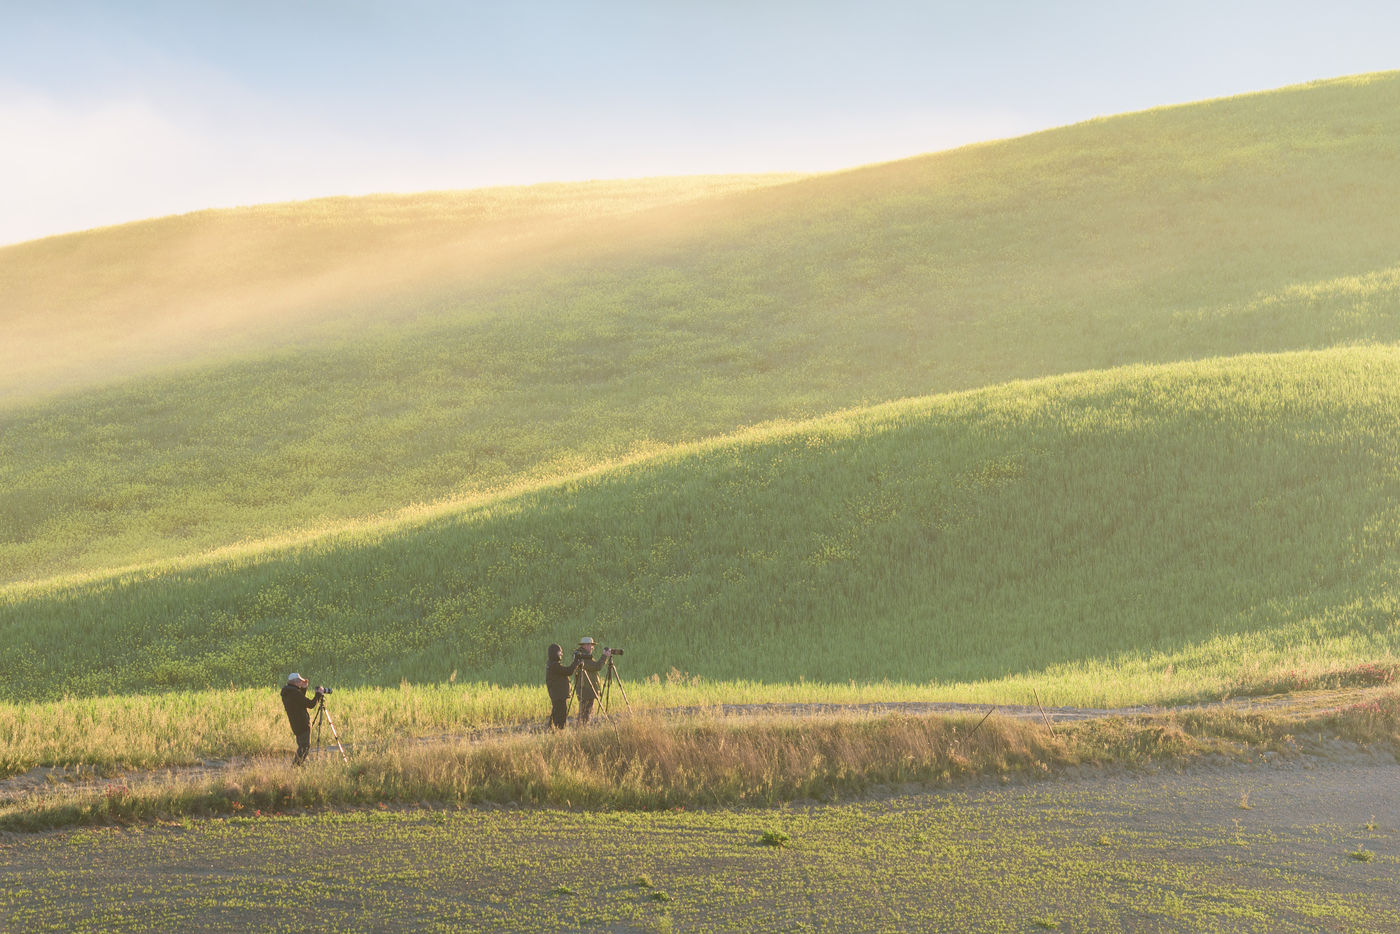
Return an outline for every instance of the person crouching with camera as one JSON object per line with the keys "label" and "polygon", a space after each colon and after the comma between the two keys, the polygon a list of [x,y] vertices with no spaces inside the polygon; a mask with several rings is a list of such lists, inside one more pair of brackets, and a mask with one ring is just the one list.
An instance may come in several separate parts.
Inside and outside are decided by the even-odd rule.
{"label": "person crouching with camera", "polygon": [[292,730],[297,742],[297,750],[292,763],[295,767],[302,765],[310,750],[310,720],[308,711],[317,705],[323,690],[318,688],[313,696],[307,697],[309,681],[296,672],[290,674],[287,682],[281,691],[281,696]]}
{"label": "person crouching with camera", "polygon": [[546,678],[546,686],[552,705],[551,724],[554,729],[563,729],[567,722],[568,703],[571,695],[571,679],[578,666],[577,658],[572,664],[566,666],[562,663],[563,649],[559,644],[550,644],[547,655]]}

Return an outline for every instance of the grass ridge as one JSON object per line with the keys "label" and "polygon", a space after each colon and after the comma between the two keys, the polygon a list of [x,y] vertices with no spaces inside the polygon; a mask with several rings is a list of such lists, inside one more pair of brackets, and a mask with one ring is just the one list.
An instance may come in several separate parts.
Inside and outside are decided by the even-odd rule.
{"label": "grass ridge", "polygon": [[673,722],[638,716],[575,733],[505,738],[484,743],[410,748],[389,745],[358,755],[347,765],[328,757],[299,772],[282,760],[261,762],[228,775],[131,785],[118,782],[56,802],[37,798],[0,811],[0,830],[29,832],[83,824],[167,820],[188,816],[277,814],[285,810],[394,804],[469,806],[492,803],[595,809],[657,810],[749,804],[768,806],[801,799],[837,800],[888,785],[945,786],[975,778],[1008,775],[1045,776],[1079,766],[1134,765],[1215,757],[1257,761],[1262,752],[1295,754],[1317,739],[1335,737],[1363,745],[1378,744],[1400,758],[1400,694],[1390,692],[1364,704],[1299,716],[1203,711],[1109,718],[1062,725],[1053,732],[1032,721],[940,715],[733,722],[703,719]]}

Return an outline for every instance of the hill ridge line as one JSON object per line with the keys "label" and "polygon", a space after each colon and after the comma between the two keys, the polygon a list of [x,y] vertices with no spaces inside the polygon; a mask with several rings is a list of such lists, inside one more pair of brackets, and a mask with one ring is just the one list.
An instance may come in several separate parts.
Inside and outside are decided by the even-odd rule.
{"label": "hill ridge line", "polygon": [[1147,375],[1179,368],[1270,359],[1336,356],[1370,348],[1400,351],[1400,344],[1363,342],[1333,347],[1206,357],[1161,363],[1137,363],[1012,380],[986,386],[899,398],[844,408],[802,419],[773,419],[705,438],[656,446],[608,460],[567,475],[525,480],[497,489],[424,503],[412,503],[390,513],[326,527],[298,530],[179,557],[88,572],[11,582],[0,587],[0,603],[9,603],[78,588],[111,586],[122,582],[148,580],[168,574],[200,571],[227,562],[233,567],[244,567],[353,536],[372,541],[441,521],[470,521],[471,515],[510,503],[517,499],[606,478],[631,469],[754,441],[780,439],[866,418],[878,421],[901,411],[935,406],[939,403],[1027,387],[1069,385],[1093,377]]}
{"label": "hill ridge line", "polygon": [[[439,196],[459,196],[557,188],[581,188],[590,185],[712,179],[771,179],[771,183],[735,191],[728,190],[678,202],[685,205],[751,194],[776,187],[828,179],[946,154],[1001,144],[1120,119],[1277,94],[1348,85],[1359,86],[1400,76],[1400,68],[1340,75],[1219,96],[1164,103],[1133,110],[1103,114],[1003,137],[977,140],[947,148],[917,152],[892,158],[816,172],[793,171],[686,173],[671,175],[645,175],[566,180],[543,180],[535,182],[472,187],[316,195],[277,201],[200,208],[163,215],[138,218],[0,244],[0,253],[20,247],[177,219],[187,219],[207,215],[270,211],[336,202],[367,202],[377,199],[392,200]],[[676,206],[670,204],[648,208],[642,212]]]}

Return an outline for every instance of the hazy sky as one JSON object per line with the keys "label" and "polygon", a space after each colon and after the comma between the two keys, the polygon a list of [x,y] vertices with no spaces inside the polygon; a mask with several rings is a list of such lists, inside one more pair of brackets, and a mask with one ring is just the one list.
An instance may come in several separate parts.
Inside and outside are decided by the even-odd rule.
{"label": "hazy sky", "polygon": [[779,0],[517,0],[489,3],[408,0],[0,0],[0,243],[187,210],[327,195],[666,174],[831,169],[912,155],[1114,113],[1400,66],[1400,3],[1337,0],[958,2]]}

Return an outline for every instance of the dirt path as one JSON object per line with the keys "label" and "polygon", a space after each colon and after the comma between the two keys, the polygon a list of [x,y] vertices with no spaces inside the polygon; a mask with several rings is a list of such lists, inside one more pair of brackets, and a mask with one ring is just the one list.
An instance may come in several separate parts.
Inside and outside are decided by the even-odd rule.
{"label": "dirt path", "polygon": [[[541,809],[393,810],[0,836],[0,930],[276,929],[550,931],[1056,931],[1400,932],[1400,767],[1394,760],[1357,754],[1345,761],[1299,758],[1286,763],[1198,767],[981,787],[954,792],[888,793],[840,805],[655,813],[591,813]],[[759,844],[766,829],[788,835],[783,848]]]}

